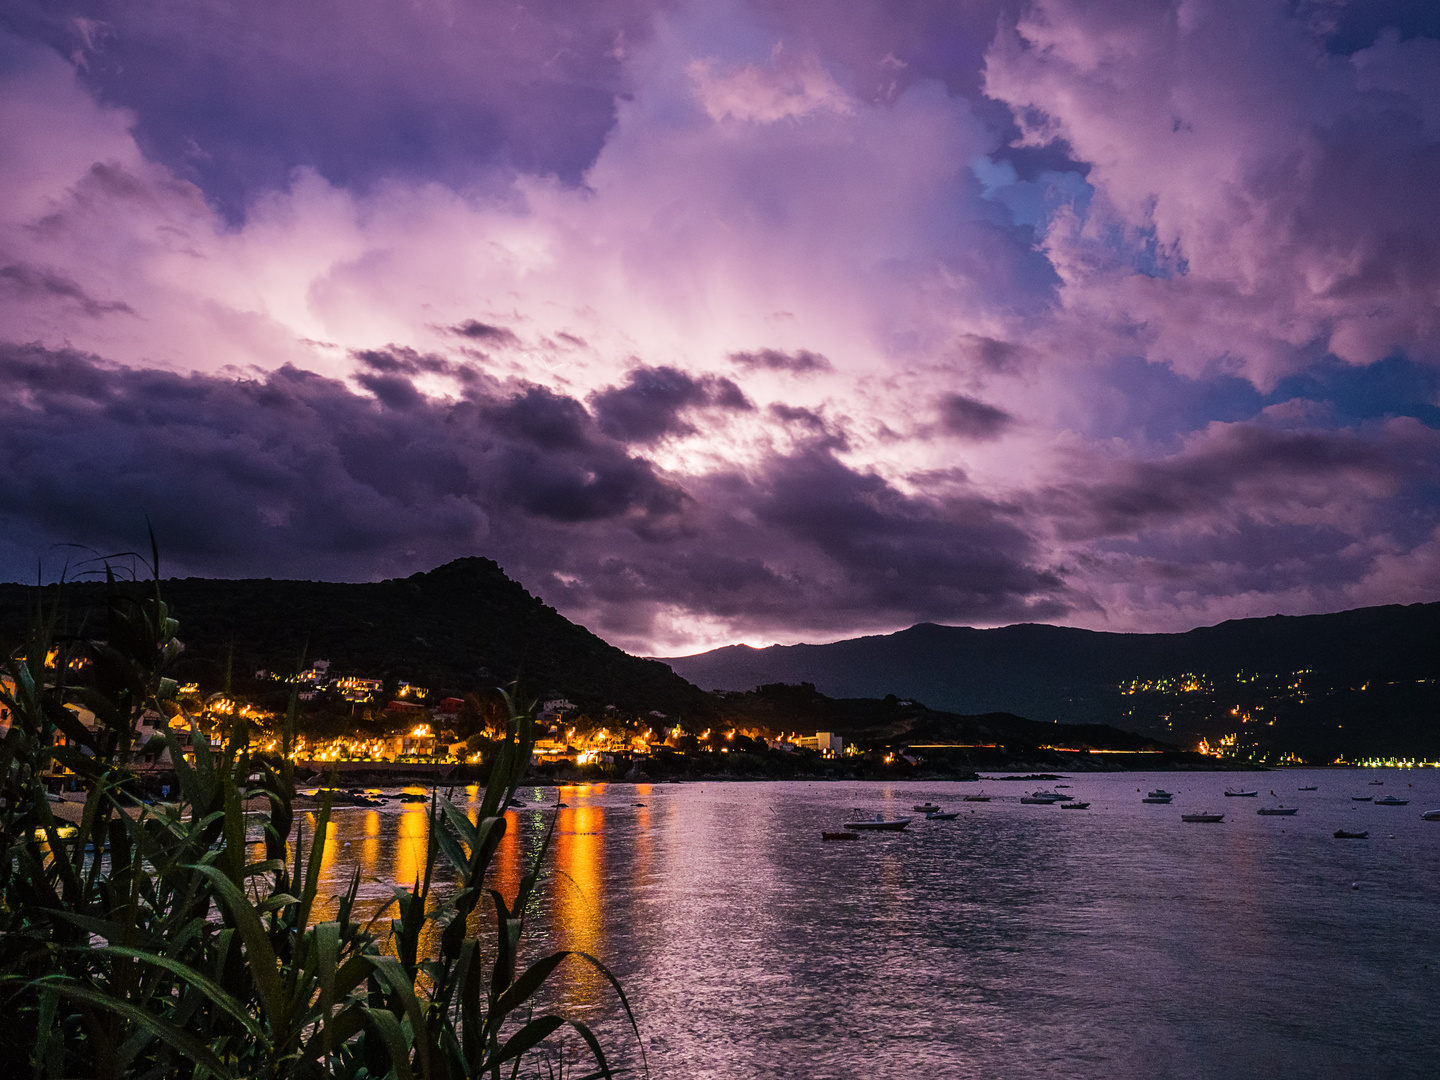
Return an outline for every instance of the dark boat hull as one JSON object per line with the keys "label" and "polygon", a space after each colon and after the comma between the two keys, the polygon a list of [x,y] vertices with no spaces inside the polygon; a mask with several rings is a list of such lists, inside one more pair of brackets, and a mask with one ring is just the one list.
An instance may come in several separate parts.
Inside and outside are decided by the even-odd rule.
{"label": "dark boat hull", "polygon": [[907,827],[911,819],[907,818],[890,821],[853,821],[845,823],[845,830],[866,831],[886,831],[899,832]]}

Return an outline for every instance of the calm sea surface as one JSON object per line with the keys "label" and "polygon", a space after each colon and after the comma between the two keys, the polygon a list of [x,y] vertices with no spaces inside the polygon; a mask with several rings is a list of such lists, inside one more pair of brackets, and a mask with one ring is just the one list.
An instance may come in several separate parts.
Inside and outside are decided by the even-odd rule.
{"label": "calm sea surface", "polygon": [[[1440,822],[1420,821],[1422,811],[1440,808],[1440,771],[1316,771],[1240,774],[1079,774],[1065,782],[1086,812],[1017,802],[1041,783],[714,783],[562,787],[547,902],[529,926],[531,960],[551,946],[582,949],[601,958],[620,977],[638,1018],[652,1076],[659,1078],[1029,1078],[1440,1077]],[[360,865],[366,906],[388,896],[392,881],[412,881],[424,858],[427,807],[395,804],[391,810],[338,810],[327,853],[326,880],[335,889]],[[553,1002],[593,1025],[626,1065],[639,1061],[608,986],[578,969]],[[904,833],[863,835],[855,842],[821,842],[852,807],[898,815],[926,799],[963,812],[955,822],[914,821]],[[521,799],[546,799],[553,808],[514,811],[497,872],[508,894],[553,812],[556,790],[522,788]],[[1181,823],[1180,814],[1201,809],[1226,813],[1222,825]],[[1178,793],[1172,805],[1145,805],[1140,794],[1158,784]],[[1352,794],[1409,798],[1402,808],[1352,802]],[[1260,805],[1299,805],[1295,817],[1259,817]],[[1260,798],[1224,798],[1227,785],[1260,789]],[[1333,839],[1336,828],[1370,831],[1365,842]],[[982,787],[995,801],[965,804],[960,797]]]}

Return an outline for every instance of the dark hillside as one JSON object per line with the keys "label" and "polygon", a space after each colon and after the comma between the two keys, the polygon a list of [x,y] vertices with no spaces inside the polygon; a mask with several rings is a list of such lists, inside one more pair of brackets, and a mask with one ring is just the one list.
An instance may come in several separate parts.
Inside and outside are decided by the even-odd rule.
{"label": "dark hillside", "polygon": [[706,688],[741,690],[776,681],[813,683],[823,693],[837,697],[910,696],[934,707],[964,713],[1013,712],[1047,722],[1112,724],[1189,747],[1233,735],[1238,748],[1247,744],[1277,753],[1293,751],[1319,761],[1346,755],[1440,757],[1440,603],[1367,608],[1326,615],[1236,620],[1179,634],[1119,634],[1031,624],[989,630],[922,624],[897,633],[818,645],[775,646],[761,650],[738,646],[666,661],[680,674]]}
{"label": "dark hillside", "polygon": [[[250,676],[258,669],[292,672],[300,650],[308,639],[307,657],[330,660],[332,673],[398,679],[460,692],[506,684],[518,674],[529,694],[564,696],[587,709],[659,710],[668,714],[701,717],[715,713],[716,701],[676,675],[663,663],[631,656],[570,621],[534,597],[487,558],[466,558],[408,578],[361,584],[274,580],[173,579],[162,582],[162,592],[180,623],[179,637],[186,643],[185,676],[212,690],[220,685],[229,648],[233,642],[236,675]],[[0,584],[0,639],[14,642],[22,631],[35,595],[33,587]],[[101,583],[79,582],[63,586],[72,625],[101,626]]]}
{"label": "dark hillside", "polygon": [[1083,749],[1130,750],[1169,748],[1161,742],[1105,725],[1059,725],[1036,722],[1004,711],[968,716],[931,708],[920,702],[891,696],[884,698],[829,698],[812,685],[770,684],[745,692],[724,693],[725,703],[752,722],[778,730],[805,732],[828,730],[844,736],[847,740],[896,744],[906,742],[961,742],[1024,749],[1063,742],[1066,746]]}

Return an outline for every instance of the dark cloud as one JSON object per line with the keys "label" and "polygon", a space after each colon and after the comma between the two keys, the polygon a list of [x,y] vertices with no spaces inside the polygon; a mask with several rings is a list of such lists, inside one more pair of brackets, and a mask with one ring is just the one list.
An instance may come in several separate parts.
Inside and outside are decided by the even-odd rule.
{"label": "dark cloud", "polygon": [[760,369],[792,372],[798,375],[831,370],[833,365],[823,355],[806,350],[798,350],[789,353],[773,349],[736,352],[729,355],[730,361],[740,367],[749,370]]}
{"label": "dark cloud", "polygon": [[95,300],[76,282],[58,273],[19,263],[0,266],[0,288],[21,299],[37,298],[52,298],[71,301],[86,315],[96,317],[112,313],[134,314],[133,310],[124,302]]}
{"label": "dark cloud", "polygon": [[[358,394],[339,382],[287,367],[255,380],[116,368],[81,354],[7,345],[0,350],[0,513],[12,526],[22,565],[34,560],[20,538],[41,536],[104,548],[124,546],[145,511],[155,522],[173,564],[220,575],[298,572],[355,578],[397,567],[420,567],[477,549],[498,516],[511,531],[559,523],[615,519],[623,529],[644,526],[649,518],[677,513],[683,493],[598,430],[580,403],[539,390],[442,402],[421,395],[402,373],[365,373],[358,378],[375,397]],[[13,573],[17,547],[3,553]]]}
{"label": "dark cloud", "polygon": [[589,399],[601,430],[611,437],[626,443],[651,444],[669,435],[692,434],[697,429],[682,416],[689,410],[708,407],[734,411],[748,411],[754,407],[732,380],[710,375],[694,376],[670,367],[641,367],[630,371],[626,384],[592,394]]}
{"label": "dark cloud", "polygon": [[[857,589],[856,607],[927,610],[936,617],[1014,615],[1026,605],[1022,598],[1063,593],[1063,582],[1052,573],[1028,565],[1037,552],[1020,516],[1011,509],[974,495],[935,499],[904,495],[878,475],[852,470],[823,448],[776,460],[758,487],[753,511],[759,519],[824,552]],[[1057,614],[1064,605],[1052,599],[1042,606]]]}
{"label": "dark cloud", "polygon": [[490,405],[484,414],[497,430],[514,438],[495,453],[500,490],[506,500],[538,516],[571,522],[607,519],[633,513],[660,517],[680,512],[685,497],[679,489],[660,481],[648,462],[628,456],[623,448],[602,434],[586,409],[573,399],[536,387],[508,400]]}
{"label": "dark cloud", "polygon": [[334,183],[365,186],[391,175],[436,180],[472,190],[483,167],[514,167],[576,181],[593,160],[615,119],[615,96],[623,90],[622,51],[649,33],[651,4],[604,0],[580,6],[549,0],[517,5],[474,4],[414,6],[400,11],[384,0],[318,0],[300,6],[278,0],[225,0],[203,5],[174,5],[161,0],[15,0],[0,17],[11,30],[47,43],[67,58],[76,57],[81,76],[103,100],[134,110],[137,137],[150,155],[197,182],[233,218],[241,216],[259,192],[288,185],[294,168],[310,165]]}
{"label": "dark cloud", "polygon": [[427,373],[452,375],[461,369],[437,354],[423,354],[412,348],[394,345],[390,345],[384,349],[355,351],[351,354],[363,365],[375,372],[415,374]]}
{"label": "dark cloud", "polygon": [[[1194,528],[1211,528],[1249,517],[1280,522],[1299,508],[1343,507],[1354,501],[1383,500],[1405,481],[1434,469],[1440,434],[1405,420],[1381,438],[1366,438],[1351,430],[1287,431],[1260,424],[1215,424],[1180,452],[1162,460],[1112,466],[1109,477],[1048,489],[1042,498],[1046,515],[1056,518],[1062,535],[1072,539],[1127,535],[1183,522]],[[1359,522],[1327,522],[1349,528]]]}
{"label": "dark cloud", "polygon": [[849,447],[849,439],[843,429],[827,420],[821,412],[802,407],[791,406],[777,402],[768,406],[768,412],[783,423],[800,427],[808,433],[808,441],[817,446],[823,446],[833,450],[842,451]]}
{"label": "dark cloud", "polygon": [[632,540],[605,546],[603,557],[586,547],[544,553],[561,573],[547,588],[559,604],[602,631],[622,640],[649,637],[657,612],[676,610],[725,619],[739,633],[783,627],[824,634],[908,624],[920,620],[995,622],[1058,617],[1070,609],[1072,598],[1060,574],[1036,565],[1040,555],[1023,513],[980,497],[957,482],[955,498],[905,495],[881,477],[846,466],[821,442],[766,459],[758,468],[693,478],[686,485],[696,502],[691,528],[661,547]]}
{"label": "dark cloud", "polygon": [[[684,609],[742,621],[753,618],[814,628],[865,621],[1023,617],[1063,612],[1063,584],[1053,572],[1033,568],[1037,548],[1015,510],[971,495],[937,500],[903,494],[879,477],[841,464],[822,437],[749,471],[690,477],[684,490],[608,433],[580,401],[544,388],[470,390],[460,400],[431,400],[411,383],[414,358],[394,349],[371,354],[357,380],[367,393],[289,366],[254,380],[121,368],[77,352],[0,346],[0,563],[12,577],[25,577],[48,543],[74,542],[105,550],[131,548],[148,514],[177,573],[363,579],[426,568],[462,554],[487,553],[572,613],[623,636],[639,632],[659,610]],[[662,369],[642,369],[623,387],[679,387],[679,404],[724,402],[724,380],[674,385]]]}
{"label": "dark cloud", "polygon": [[1013,416],[998,408],[964,395],[952,394],[940,401],[941,422],[945,429],[956,436],[973,441],[987,441],[997,438],[1015,422]]}
{"label": "dark cloud", "polygon": [[515,346],[519,344],[519,339],[513,332],[506,328],[485,323],[471,319],[450,328],[453,333],[475,341],[494,346]]}
{"label": "dark cloud", "polygon": [[979,366],[996,373],[1010,373],[1016,370],[1024,350],[1015,344],[987,337],[967,335],[960,343],[961,351],[972,359]]}

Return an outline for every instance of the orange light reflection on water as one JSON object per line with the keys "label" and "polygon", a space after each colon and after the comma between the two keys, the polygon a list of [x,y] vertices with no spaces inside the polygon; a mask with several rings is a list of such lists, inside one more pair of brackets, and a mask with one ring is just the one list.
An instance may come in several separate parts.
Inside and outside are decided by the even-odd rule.
{"label": "orange light reflection on water", "polygon": [[[554,847],[555,884],[551,895],[556,947],[590,953],[603,961],[604,843],[604,807],[581,803],[559,811]],[[607,985],[602,976],[581,961],[571,968],[563,984],[562,1002],[566,1007],[577,1008],[600,1004]],[[567,798],[584,799],[591,789],[587,786],[576,790]],[[603,785],[595,785],[596,795],[603,789]]]}
{"label": "orange light reflection on water", "polygon": [[[491,866],[491,885],[500,892],[507,905],[513,905],[525,870],[520,833],[520,818],[512,809],[505,813],[505,831],[496,849]],[[487,898],[486,905],[491,904]]]}
{"label": "orange light reflection on water", "polygon": [[397,823],[397,838],[395,846],[392,879],[397,886],[410,889],[418,879],[423,877],[428,847],[428,817],[427,808],[424,804],[406,803]]}

